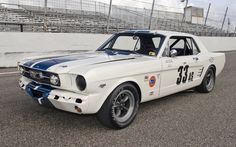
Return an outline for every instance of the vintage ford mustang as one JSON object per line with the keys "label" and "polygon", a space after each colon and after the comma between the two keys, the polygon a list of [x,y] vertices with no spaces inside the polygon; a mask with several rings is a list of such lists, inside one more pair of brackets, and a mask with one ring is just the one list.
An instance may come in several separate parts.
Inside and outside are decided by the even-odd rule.
{"label": "vintage ford mustang", "polygon": [[95,51],[91,52],[61,56],[27,59],[19,62],[19,70],[22,76],[19,81],[20,87],[26,91],[35,101],[41,105],[49,105],[62,110],[80,114],[97,114],[98,120],[107,127],[120,129],[128,126],[134,119],[138,111],[140,103],[156,99],[185,90],[193,88],[200,92],[207,93],[212,91],[214,87],[216,78],[223,69],[225,62],[225,55],[222,53],[212,53],[208,51],[197,37],[189,34],[175,32],[161,31],[135,30],[116,33]]}

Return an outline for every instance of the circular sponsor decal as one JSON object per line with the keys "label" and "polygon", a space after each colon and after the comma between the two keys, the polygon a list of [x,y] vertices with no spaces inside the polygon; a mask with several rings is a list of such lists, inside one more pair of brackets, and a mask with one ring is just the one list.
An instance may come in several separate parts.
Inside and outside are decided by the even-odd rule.
{"label": "circular sponsor decal", "polygon": [[151,76],[149,80],[149,85],[150,87],[154,87],[156,83],[156,77],[155,76]]}

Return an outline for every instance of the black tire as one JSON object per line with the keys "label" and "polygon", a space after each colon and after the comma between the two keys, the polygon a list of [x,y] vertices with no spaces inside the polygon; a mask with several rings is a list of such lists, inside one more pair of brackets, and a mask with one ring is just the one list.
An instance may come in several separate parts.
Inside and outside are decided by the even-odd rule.
{"label": "black tire", "polygon": [[203,93],[207,93],[211,92],[214,88],[215,84],[215,72],[213,68],[209,68],[206,73],[201,84],[202,85],[200,85],[197,87],[196,88],[197,91]]}
{"label": "black tire", "polygon": [[[121,129],[126,127],[130,125],[133,121],[138,111],[140,101],[140,97],[138,92],[135,86],[129,83],[124,83],[116,88],[108,97],[97,114],[97,117],[100,122],[107,127],[115,129]],[[120,116],[117,115],[119,114]]]}

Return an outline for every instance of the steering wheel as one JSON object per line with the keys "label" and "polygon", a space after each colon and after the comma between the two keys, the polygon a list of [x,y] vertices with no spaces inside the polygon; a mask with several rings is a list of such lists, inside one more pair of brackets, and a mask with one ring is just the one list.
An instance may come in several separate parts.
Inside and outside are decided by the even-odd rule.
{"label": "steering wheel", "polygon": [[[147,51],[148,51],[148,55],[152,56],[156,56],[157,54],[157,50],[152,48],[148,48]],[[152,54],[153,53],[155,54]]]}

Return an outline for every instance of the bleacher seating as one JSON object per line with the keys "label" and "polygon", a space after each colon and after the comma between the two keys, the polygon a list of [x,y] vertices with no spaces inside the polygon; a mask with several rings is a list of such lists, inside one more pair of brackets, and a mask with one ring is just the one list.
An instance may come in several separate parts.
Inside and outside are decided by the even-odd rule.
{"label": "bleacher seating", "polygon": [[[35,32],[41,32],[45,31],[49,32],[86,33],[110,33],[123,30],[130,29],[144,29],[144,26],[148,25],[137,22],[135,23],[129,21],[111,17],[109,24],[109,32],[106,31],[107,23],[107,15],[99,12],[84,11],[74,10],[70,10],[51,8],[46,8],[46,15],[44,7],[40,7],[21,5],[16,8],[11,8],[0,6],[0,31],[14,31]],[[187,22],[182,23],[181,21],[173,19],[154,18],[152,22],[152,29],[156,29],[165,30],[186,32],[191,34],[209,36],[213,36],[228,35],[223,31],[211,26],[206,26],[198,24],[186,23]]]}

